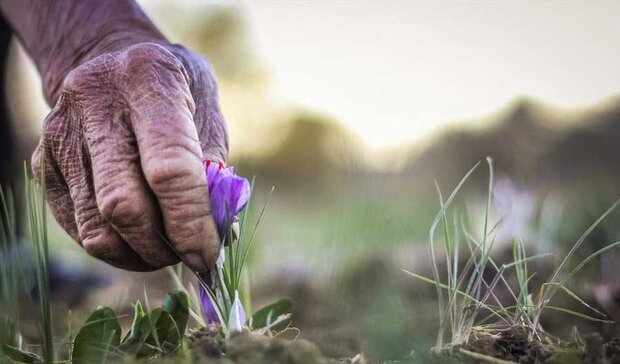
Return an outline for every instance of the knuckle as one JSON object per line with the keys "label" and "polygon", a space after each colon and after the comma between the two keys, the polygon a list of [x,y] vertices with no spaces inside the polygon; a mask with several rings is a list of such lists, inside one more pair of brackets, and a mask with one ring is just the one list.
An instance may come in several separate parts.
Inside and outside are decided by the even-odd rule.
{"label": "knuckle", "polygon": [[108,261],[115,260],[116,256],[116,252],[114,250],[112,245],[107,242],[106,235],[103,228],[99,228],[86,232],[82,238],[82,246],[87,253],[92,256],[98,259]]}
{"label": "knuckle", "polygon": [[200,94],[205,95],[209,98],[217,99],[218,90],[218,86],[213,65],[206,59],[200,55],[195,55],[192,51],[189,61],[192,65],[188,67],[191,71],[189,76],[192,80],[193,90],[196,94]]}
{"label": "knuckle", "polygon": [[163,189],[176,190],[180,191],[189,187],[194,184],[197,179],[196,173],[191,169],[181,164],[171,163],[166,163],[162,165],[160,164],[147,168],[147,178],[152,187],[157,190]]}
{"label": "knuckle", "polygon": [[214,81],[215,79],[215,73],[213,65],[201,54],[191,49],[185,47],[181,45],[172,45],[170,51],[179,59],[183,61],[184,65],[189,66],[188,68],[200,73],[202,75],[208,77]]}
{"label": "knuckle", "polygon": [[192,93],[198,99],[196,103],[206,103],[210,107],[219,108],[217,100],[218,88],[213,65],[202,55],[190,49],[180,45],[172,45],[169,49],[181,62],[184,68],[183,71]]}
{"label": "knuckle", "polygon": [[68,73],[63,82],[62,86],[62,90],[63,94],[66,93],[73,93],[80,89],[83,84],[83,81],[86,76],[86,72],[84,67],[78,67]]}
{"label": "knuckle", "polygon": [[99,210],[104,219],[116,226],[122,228],[127,228],[134,227],[139,225],[145,212],[144,208],[128,194],[126,190],[122,188],[116,188],[107,193],[103,193],[99,194],[97,199],[98,201]]}
{"label": "knuckle", "polygon": [[66,130],[67,126],[63,121],[62,115],[66,112],[63,104],[64,102],[64,98],[61,98],[61,100],[49,114],[48,114],[43,122],[42,131],[41,135],[43,144],[42,147],[46,146],[47,142],[54,141],[56,136],[58,136]]}
{"label": "knuckle", "polygon": [[164,46],[153,43],[143,43],[132,46],[125,51],[124,56],[126,71],[130,74],[141,71],[150,66],[160,66],[173,70],[182,70],[183,66],[179,60],[168,50]]}
{"label": "knuckle", "polygon": [[104,227],[101,227],[81,233],[81,244],[83,248],[88,254],[113,266],[124,269],[134,271],[151,271],[158,268],[147,264],[139,259],[132,251],[128,251],[123,245],[123,243],[112,230]]}
{"label": "knuckle", "polygon": [[[190,86],[192,82],[181,60],[174,55],[171,51],[161,45],[152,43],[142,43],[130,47],[122,53],[119,59],[121,69],[119,73],[120,87],[128,96],[129,102],[141,100],[152,100],[158,98],[164,102],[181,105],[183,100],[192,116],[195,111],[195,103],[193,99]],[[142,90],[137,94],[134,90],[138,90]]]}
{"label": "knuckle", "polygon": [[203,222],[198,217],[182,216],[177,216],[169,222],[169,235],[176,244],[177,250],[182,253],[186,253],[194,249],[193,243],[196,241],[196,237],[204,236],[203,231],[203,227],[198,225]]}
{"label": "knuckle", "polygon": [[113,54],[104,54],[89,61],[70,71],[65,77],[63,81],[61,95],[65,96],[78,94],[86,90],[93,89],[101,89],[103,85],[109,84],[110,75],[114,74],[114,71],[118,68],[116,58]]}

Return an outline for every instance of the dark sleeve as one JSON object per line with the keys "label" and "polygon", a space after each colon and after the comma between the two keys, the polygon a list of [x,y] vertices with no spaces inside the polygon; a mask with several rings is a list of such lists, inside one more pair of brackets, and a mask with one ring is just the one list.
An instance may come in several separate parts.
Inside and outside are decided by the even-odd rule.
{"label": "dark sleeve", "polygon": [[3,17],[0,16],[0,185],[5,186],[13,185],[17,177],[21,175],[19,165],[16,160],[16,142],[12,124],[9,118],[6,96],[6,72],[8,57],[9,46],[12,33],[11,29]]}

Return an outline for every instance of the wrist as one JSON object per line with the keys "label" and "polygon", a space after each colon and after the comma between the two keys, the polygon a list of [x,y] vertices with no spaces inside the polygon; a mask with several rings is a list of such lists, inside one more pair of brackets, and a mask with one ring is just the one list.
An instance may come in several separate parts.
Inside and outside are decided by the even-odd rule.
{"label": "wrist", "polygon": [[113,0],[95,1],[73,0],[0,0],[0,12],[10,25],[24,47],[35,63],[41,75],[45,97],[51,106],[56,102],[64,79],[69,72],[84,63],[103,54],[120,50],[133,45],[144,42],[167,44],[167,40],[149,19],[134,0]]}
{"label": "wrist", "polygon": [[59,44],[56,51],[40,57],[40,68],[44,94],[50,105],[54,105],[60,95],[65,77],[74,69],[87,62],[102,55],[117,52],[140,43],[155,43],[167,46],[168,42],[155,28],[147,30],[143,27],[133,28],[123,25],[112,30],[108,27],[105,33],[101,32],[86,36],[82,35],[79,39],[72,39]]}

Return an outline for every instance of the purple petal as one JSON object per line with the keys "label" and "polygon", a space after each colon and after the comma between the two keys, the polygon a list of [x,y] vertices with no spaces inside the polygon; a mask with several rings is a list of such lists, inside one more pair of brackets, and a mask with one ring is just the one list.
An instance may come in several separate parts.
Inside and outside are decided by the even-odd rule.
{"label": "purple petal", "polygon": [[[204,287],[199,283],[199,297],[204,316],[207,320],[207,325],[221,324],[214,305],[208,293]],[[246,321],[246,314],[243,306],[240,301],[238,297],[236,297],[231,308],[233,310],[237,310],[237,316],[240,322],[240,325],[244,325]]]}
{"label": "purple petal", "polygon": [[220,175],[223,168],[223,165],[218,163],[212,162],[209,160],[205,162],[208,187],[209,192],[211,192],[215,183],[216,180],[219,176]]}
{"label": "purple petal", "polygon": [[250,185],[247,179],[237,176],[233,167],[225,168],[220,164],[206,162],[206,171],[209,189],[211,204],[211,208],[218,230],[221,239],[223,240],[228,231],[229,225],[233,222],[235,218],[248,202],[250,195]]}
{"label": "purple petal", "polygon": [[208,293],[201,283],[199,285],[199,297],[203,312],[203,313],[207,320],[207,324],[221,324],[215,308],[211,299]]}

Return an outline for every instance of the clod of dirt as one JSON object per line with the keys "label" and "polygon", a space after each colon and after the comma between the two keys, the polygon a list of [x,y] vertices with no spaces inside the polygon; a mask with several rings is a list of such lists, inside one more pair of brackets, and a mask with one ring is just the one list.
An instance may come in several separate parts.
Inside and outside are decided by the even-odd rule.
{"label": "clod of dirt", "polygon": [[605,345],[605,355],[607,359],[610,364],[620,364],[620,339],[616,338],[614,338],[606,344]]}
{"label": "clod of dirt", "polygon": [[494,335],[481,335],[464,346],[465,349],[477,353],[509,361],[521,363],[541,363],[553,355],[552,350],[546,345],[538,341],[529,341],[530,333],[528,327],[519,326],[515,326]]}
{"label": "clod of dirt", "polygon": [[585,354],[584,363],[603,363],[605,358],[605,352],[604,341],[602,337],[597,333],[585,335],[583,339],[585,346],[584,350]]}
{"label": "clod of dirt", "polygon": [[528,350],[526,355],[519,358],[519,363],[525,364],[526,363],[540,363],[544,362],[553,355],[553,352],[549,346],[539,341],[532,341],[528,343]]}
{"label": "clod of dirt", "polygon": [[197,330],[191,331],[187,338],[191,347],[203,356],[209,358],[214,358],[214,359],[222,357],[224,353],[221,339],[219,336],[219,331],[214,327],[204,327]]}
{"label": "clod of dirt", "polygon": [[528,337],[530,332],[524,327],[519,327],[517,326],[505,331],[501,332],[499,336],[494,343],[494,350],[497,356],[499,356],[508,360],[517,361],[522,357],[530,355],[530,347]]}
{"label": "clod of dirt", "polygon": [[[471,355],[462,358],[462,360],[478,363],[491,362],[493,358],[525,364],[620,364],[620,339],[616,338],[605,344],[600,334],[596,333],[585,335],[578,341],[557,343],[553,345],[535,340],[530,340],[531,335],[527,327],[516,326],[506,330],[493,334],[483,331],[479,332],[462,348],[473,353],[482,354],[482,357]],[[458,349],[451,351],[458,354]]]}
{"label": "clod of dirt", "polygon": [[[341,364],[354,363],[349,359],[336,360],[325,358],[315,344],[303,339],[291,340],[283,338],[260,335],[247,332],[234,334],[224,343],[215,328],[203,328],[191,333],[188,338],[193,351],[197,354],[196,363],[202,362],[228,364],[272,364]],[[364,359],[356,359],[355,364],[362,364]]]}
{"label": "clod of dirt", "polygon": [[313,344],[305,340],[289,340],[253,334],[239,334],[230,338],[226,344],[226,357],[236,363],[242,364],[249,363],[280,363],[303,364],[326,364],[330,361],[323,357],[317,347]]}

